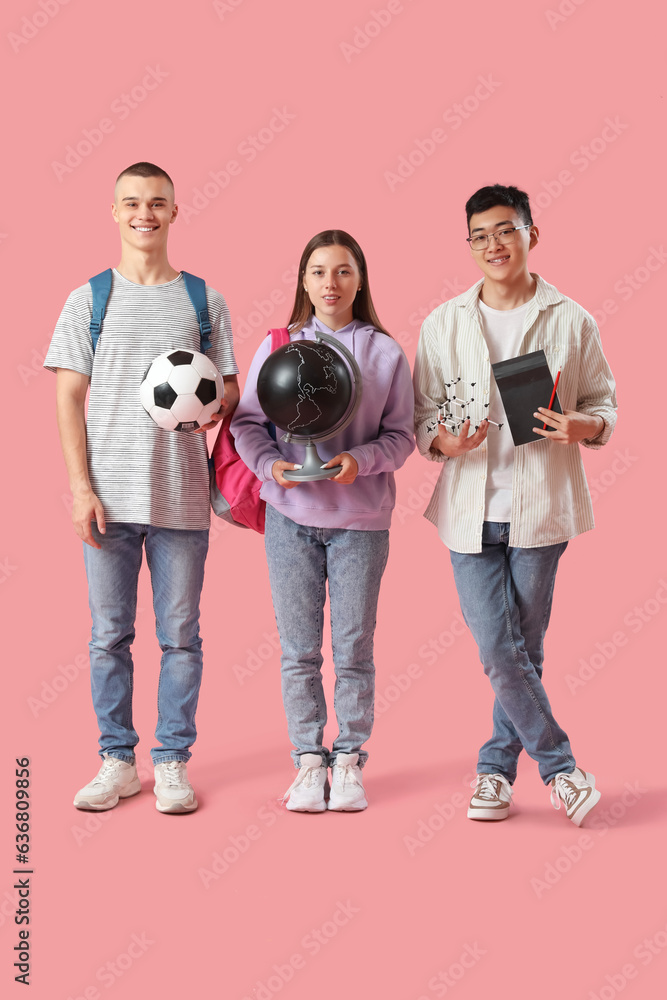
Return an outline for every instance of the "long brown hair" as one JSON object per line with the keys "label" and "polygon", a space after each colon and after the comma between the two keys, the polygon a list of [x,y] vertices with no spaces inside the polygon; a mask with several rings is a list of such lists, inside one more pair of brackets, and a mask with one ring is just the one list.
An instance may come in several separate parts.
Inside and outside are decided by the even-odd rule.
{"label": "long brown hair", "polygon": [[349,250],[356,262],[361,278],[361,287],[355,298],[353,305],[353,317],[373,326],[381,332],[392,337],[380,322],[371,298],[366,260],[359,244],[347,233],[341,230],[327,230],[319,233],[310,240],[303,251],[299,265],[299,274],[294,303],[288,326],[290,333],[296,333],[304,327],[314,312],[314,308],[303,285],[303,280],[308,262],[314,251],[322,247],[340,246]]}

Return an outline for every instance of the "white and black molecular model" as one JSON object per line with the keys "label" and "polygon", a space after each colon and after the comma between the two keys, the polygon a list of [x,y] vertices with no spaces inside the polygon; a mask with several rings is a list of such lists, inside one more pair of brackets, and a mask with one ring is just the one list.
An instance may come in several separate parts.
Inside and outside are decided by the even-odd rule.
{"label": "white and black molecular model", "polygon": [[[482,420],[486,419],[500,430],[503,424],[489,419],[487,415],[489,403],[475,400],[475,390],[476,382],[467,383],[460,376],[456,379],[445,383],[446,395],[444,400],[439,403],[437,423],[444,425],[446,429],[452,433],[457,433],[468,418],[476,431]],[[435,429],[436,423],[428,428],[429,433]]]}
{"label": "white and black molecular model", "polygon": [[193,431],[210,422],[212,415],[219,410],[224,391],[223,380],[215,365],[205,355],[195,351],[178,349],[166,352],[155,359],[149,367],[140,388],[140,398],[142,405],[157,425],[166,431]]}

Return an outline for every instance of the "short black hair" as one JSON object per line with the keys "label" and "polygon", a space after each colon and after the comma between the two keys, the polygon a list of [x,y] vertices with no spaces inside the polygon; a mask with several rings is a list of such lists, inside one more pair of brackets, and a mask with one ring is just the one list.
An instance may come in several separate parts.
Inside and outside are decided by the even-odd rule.
{"label": "short black hair", "polygon": [[131,165],[123,170],[118,176],[115,183],[117,185],[121,178],[128,176],[137,176],[145,178],[154,177],[160,177],[168,181],[170,185],[174,188],[173,182],[171,178],[165,170],[154,164],[146,161],[142,161]]}
{"label": "short black hair", "polygon": [[472,195],[465,204],[468,228],[470,232],[470,222],[472,215],[484,212],[496,206],[500,205],[509,207],[516,211],[524,224],[532,225],[533,221],[528,196],[525,192],[513,186],[505,186],[497,184],[481,188]]}

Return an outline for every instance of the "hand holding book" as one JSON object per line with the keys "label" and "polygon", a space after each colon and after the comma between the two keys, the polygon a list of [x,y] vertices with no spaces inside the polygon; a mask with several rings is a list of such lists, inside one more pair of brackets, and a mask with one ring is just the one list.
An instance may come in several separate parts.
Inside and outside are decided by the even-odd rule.
{"label": "hand holding book", "polygon": [[562,413],[552,411],[545,407],[540,407],[538,411],[533,413],[533,417],[544,422],[549,429],[545,430],[539,427],[532,427],[534,433],[565,445],[576,443],[586,439],[593,439],[601,434],[604,428],[604,421],[602,417],[588,414],[573,410],[566,410]]}

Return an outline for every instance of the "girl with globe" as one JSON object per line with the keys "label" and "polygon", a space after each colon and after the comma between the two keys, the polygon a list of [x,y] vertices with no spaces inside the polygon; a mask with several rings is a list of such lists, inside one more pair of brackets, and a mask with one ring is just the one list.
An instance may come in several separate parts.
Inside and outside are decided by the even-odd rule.
{"label": "girl with globe", "polygon": [[[313,236],[302,254],[294,304],[288,324],[291,345],[299,356],[298,344],[316,341],[317,332],[332,336],[352,354],[360,370],[363,389],[360,403],[350,423],[329,439],[318,442],[327,469],[341,468],[330,479],[297,482],[284,476],[303,462],[303,446],[274,439],[258,398],[257,377],[272,348],[269,335],[255,354],[232,426],[238,453],[263,483],[261,495],[266,502],[266,551],[273,602],[282,649],[281,686],[294,762],[299,773],[284,796],[289,810],[316,812],[325,810],[354,811],[368,806],[361,772],[369,754],[362,748],[372,733],[374,694],[373,643],[380,583],[388,556],[388,530],[395,501],[394,471],[401,467],[413,449],[413,394],[409,364],[400,346],[381,325],[372,302],[365,258],[356,240],[341,230],[329,230]],[[322,683],[322,632],[328,579],[335,679],[334,706],[339,730],[330,752],[323,744],[327,712]],[[303,380],[307,390],[295,395],[293,411],[298,418],[314,408],[326,417],[328,400],[335,399],[336,375],[327,369],[321,381]],[[333,770],[328,802],[328,769]]]}

